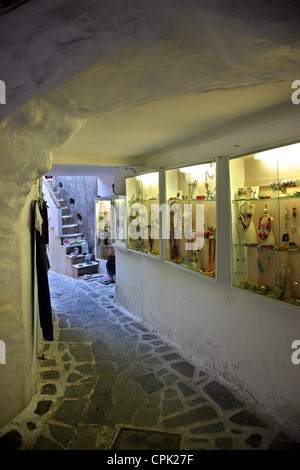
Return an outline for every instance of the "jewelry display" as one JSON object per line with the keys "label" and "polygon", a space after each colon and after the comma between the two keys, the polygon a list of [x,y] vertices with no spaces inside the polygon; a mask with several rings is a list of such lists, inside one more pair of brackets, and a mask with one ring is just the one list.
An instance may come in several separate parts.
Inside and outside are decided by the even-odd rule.
{"label": "jewelry display", "polygon": [[259,237],[263,240],[264,240],[269,236],[271,229],[271,218],[272,217],[268,216],[265,226],[264,231],[260,231],[262,227],[262,221],[264,217],[263,215],[259,220],[258,228],[259,230]]}
{"label": "jewelry display", "polygon": [[189,189],[188,190],[189,198],[194,199],[194,193],[197,187],[197,180],[195,179],[191,181],[187,181],[186,175],[184,174],[183,173],[183,177],[185,181],[185,182]]}
{"label": "jewelry display", "polygon": [[206,196],[206,200],[215,200],[216,188],[216,184],[215,186],[212,192],[209,188],[209,186],[208,179],[212,179],[215,178],[215,173],[214,169],[210,174],[210,171],[212,167],[211,167],[205,171],[205,180]]}
{"label": "jewelry display", "polygon": [[288,212],[287,205],[285,205],[285,225],[284,232],[282,237],[282,241],[284,242],[288,242],[289,240],[289,236],[287,232],[287,228]]}
{"label": "jewelry display", "polygon": [[300,307],[300,224],[297,224],[297,213],[300,209],[300,144],[297,144],[297,152],[290,155],[290,146],[283,147],[272,152],[244,156],[230,159],[230,169],[232,204],[232,240],[233,244],[232,259],[233,285],[252,293],[256,293],[266,297]]}
{"label": "jewelry display", "polygon": [[255,231],[254,221],[255,205],[246,200],[240,207],[240,213],[239,217],[240,225],[240,244],[247,244],[256,245],[257,241],[256,230]]}
{"label": "jewelry display", "polygon": [[261,264],[259,258],[259,254],[257,249],[257,260],[259,271],[263,274],[264,274],[268,271],[270,260],[270,250],[267,251],[267,256],[265,261],[265,265],[263,267]]}
{"label": "jewelry display", "polygon": [[216,163],[212,162],[186,167],[166,170],[166,197],[169,208],[170,218],[170,232],[166,238],[166,260],[180,266],[198,273],[214,278],[216,277],[216,186],[215,182],[216,174]]}
{"label": "jewelry display", "polygon": [[296,232],[296,205],[293,205],[292,212],[292,217],[291,234],[292,238],[289,244],[290,249],[295,250],[297,249],[297,245],[296,244],[293,240]]}
{"label": "jewelry display", "polygon": [[277,181],[272,181],[270,184],[271,188],[274,190],[284,191],[287,188],[296,187],[298,184],[298,180],[296,179],[289,179],[285,180]]}
{"label": "jewelry display", "polygon": [[209,247],[208,264],[205,273],[210,275],[214,274],[215,270],[215,261],[216,241],[216,226],[213,224],[208,225],[208,227],[211,234],[209,237]]}
{"label": "jewelry display", "polygon": [[128,236],[127,245],[128,250],[132,250],[149,255],[160,256],[159,221],[159,197],[158,172],[154,172],[130,177],[126,179],[127,211],[127,232]]}
{"label": "jewelry display", "polygon": [[281,265],[276,269],[275,280],[275,294],[280,298],[285,297],[289,297],[289,293],[290,289],[289,282],[288,278],[291,272],[291,269],[285,265]]}
{"label": "jewelry display", "polygon": [[268,212],[267,206],[265,206],[264,211],[264,215],[260,217],[259,221],[258,222],[258,230],[259,242],[260,246],[269,247],[274,247],[275,245],[275,239],[272,230],[272,222],[273,218],[271,216]]}

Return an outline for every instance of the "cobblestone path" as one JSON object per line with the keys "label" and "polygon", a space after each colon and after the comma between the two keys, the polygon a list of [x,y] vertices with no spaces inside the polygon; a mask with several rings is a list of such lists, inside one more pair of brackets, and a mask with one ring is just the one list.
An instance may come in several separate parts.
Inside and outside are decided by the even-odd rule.
{"label": "cobblestone path", "polygon": [[114,303],[115,285],[104,285],[92,276],[90,280],[76,280],[49,272],[49,280],[54,318],[55,339],[52,343],[44,342],[43,351],[38,360],[37,381],[37,391],[29,407],[15,419],[0,437],[0,449],[10,448],[40,450],[93,450],[224,450],[299,449],[299,444],[291,440],[279,430],[275,430],[265,417],[258,416],[238,397],[218,380],[185,359],[180,352],[161,337]]}

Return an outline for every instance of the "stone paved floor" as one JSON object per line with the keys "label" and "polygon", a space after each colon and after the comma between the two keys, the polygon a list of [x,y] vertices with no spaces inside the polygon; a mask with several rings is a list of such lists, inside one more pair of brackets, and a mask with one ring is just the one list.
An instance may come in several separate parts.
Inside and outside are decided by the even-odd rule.
{"label": "stone paved floor", "polygon": [[290,440],[279,430],[274,430],[266,419],[254,413],[223,384],[183,358],[179,351],[166,342],[156,333],[147,329],[143,323],[124,311],[114,303],[114,285],[104,285],[93,278],[89,280],[76,280],[49,272],[49,279],[54,317],[55,341],[45,343],[38,361],[37,380],[37,391],[31,404],[0,435],[0,448],[43,450],[89,450],[93,449],[106,450],[116,449],[123,450],[145,449],[154,450],[188,450],[299,449],[299,444]]}

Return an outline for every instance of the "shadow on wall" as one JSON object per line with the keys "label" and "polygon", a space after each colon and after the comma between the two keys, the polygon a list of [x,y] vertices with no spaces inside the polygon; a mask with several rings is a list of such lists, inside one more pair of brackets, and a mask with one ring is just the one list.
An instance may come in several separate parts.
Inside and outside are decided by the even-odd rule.
{"label": "shadow on wall", "polygon": [[31,0],[0,0],[0,16],[4,15],[21,6],[29,2]]}

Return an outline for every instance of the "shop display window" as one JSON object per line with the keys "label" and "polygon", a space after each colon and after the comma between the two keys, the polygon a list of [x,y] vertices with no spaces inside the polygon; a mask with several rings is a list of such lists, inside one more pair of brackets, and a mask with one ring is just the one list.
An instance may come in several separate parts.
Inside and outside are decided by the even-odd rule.
{"label": "shop display window", "polygon": [[159,257],[160,251],[159,194],[159,176],[158,172],[154,172],[131,177],[126,179],[127,216],[127,223],[128,249]]}
{"label": "shop display window", "polygon": [[95,253],[96,259],[106,259],[111,252],[111,203],[110,199],[97,199],[95,205],[96,227],[96,244]]}
{"label": "shop display window", "polygon": [[169,211],[169,236],[165,236],[166,242],[166,260],[215,279],[216,270],[216,162],[211,162],[191,166],[166,170],[166,198]]}
{"label": "shop display window", "polygon": [[230,159],[230,184],[231,192],[232,240],[233,244],[232,255],[233,286],[300,307],[300,143],[279,148],[242,157]]}
{"label": "shop display window", "polygon": [[119,196],[111,199],[111,225],[112,239],[112,243],[118,247],[126,248],[127,244],[127,232],[126,213],[127,209],[126,204],[126,196]]}

